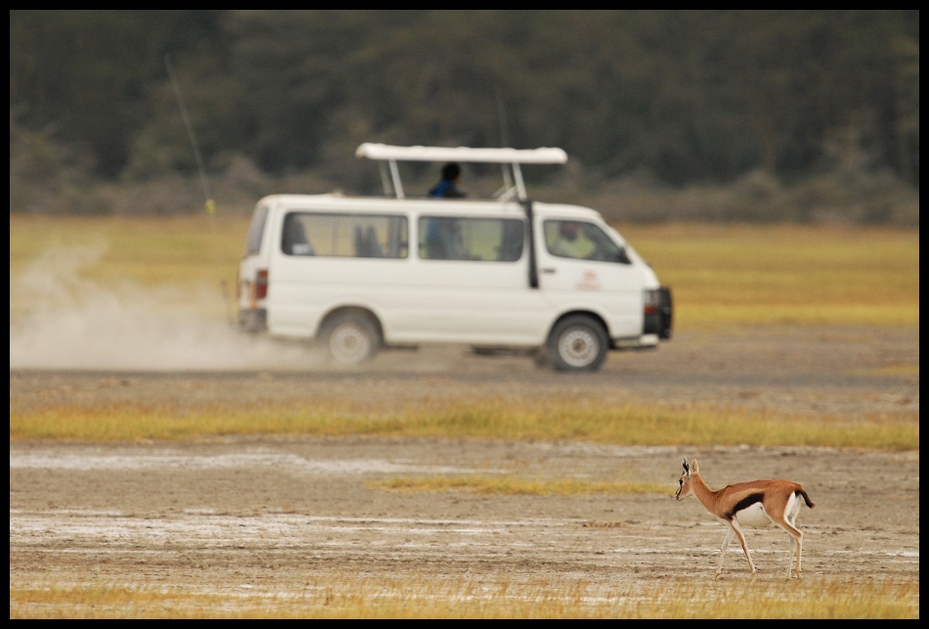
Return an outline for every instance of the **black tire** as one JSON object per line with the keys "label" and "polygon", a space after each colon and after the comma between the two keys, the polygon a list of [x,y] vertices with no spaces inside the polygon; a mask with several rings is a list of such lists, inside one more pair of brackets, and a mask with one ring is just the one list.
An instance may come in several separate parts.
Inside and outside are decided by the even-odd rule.
{"label": "black tire", "polygon": [[599,322],[588,316],[577,315],[568,317],[556,324],[551,333],[547,346],[547,357],[556,370],[563,371],[589,372],[598,370],[606,358],[609,347],[609,340],[605,329]]}
{"label": "black tire", "polygon": [[320,335],[320,340],[330,360],[335,364],[343,366],[349,366],[358,365],[367,361],[374,357],[380,348],[381,342],[380,336],[376,326],[369,317],[359,313],[345,313],[334,316],[326,322]]}

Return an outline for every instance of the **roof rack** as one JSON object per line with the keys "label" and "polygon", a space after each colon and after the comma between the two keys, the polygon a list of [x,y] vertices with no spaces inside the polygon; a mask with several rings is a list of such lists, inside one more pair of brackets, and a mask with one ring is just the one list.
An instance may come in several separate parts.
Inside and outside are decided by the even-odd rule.
{"label": "roof rack", "polygon": [[[397,167],[397,161],[461,162],[480,163],[501,163],[505,185],[494,195],[505,201],[515,195],[520,200],[527,200],[526,192],[519,164],[562,164],[567,162],[567,154],[560,148],[517,149],[509,148],[434,147],[420,146],[395,146],[376,143],[362,143],[356,151],[356,157],[379,161],[385,194],[394,194],[398,198],[405,198]],[[389,179],[385,167],[385,161],[390,171]]]}

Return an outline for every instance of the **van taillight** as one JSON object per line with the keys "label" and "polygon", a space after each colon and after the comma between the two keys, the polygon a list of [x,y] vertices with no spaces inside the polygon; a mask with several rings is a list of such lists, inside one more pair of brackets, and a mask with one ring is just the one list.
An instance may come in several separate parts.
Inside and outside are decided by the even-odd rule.
{"label": "van taillight", "polygon": [[659,310],[659,298],[657,290],[644,290],[644,314],[649,315],[657,314]]}
{"label": "van taillight", "polygon": [[267,297],[268,287],[268,270],[258,270],[256,277],[254,289],[254,294],[256,299],[263,299]]}

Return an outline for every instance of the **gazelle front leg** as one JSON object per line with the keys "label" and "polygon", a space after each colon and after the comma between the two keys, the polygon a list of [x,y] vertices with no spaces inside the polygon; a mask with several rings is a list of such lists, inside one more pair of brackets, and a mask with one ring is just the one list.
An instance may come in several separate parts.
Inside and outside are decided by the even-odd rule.
{"label": "gazelle front leg", "polygon": [[756,575],[756,570],[748,549],[740,523],[734,516],[729,522],[730,526],[730,532],[727,536],[727,544],[733,533],[737,536],[748,563],[752,578]]}
{"label": "gazelle front leg", "polygon": [[718,565],[713,578],[714,580],[718,580],[721,576],[725,554],[734,534],[734,530],[730,525],[720,551],[720,554],[718,560]]}
{"label": "gazelle front leg", "polygon": [[741,527],[737,520],[728,521],[729,527],[720,552],[717,569],[714,575],[714,580],[719,580],[721,576],[725,555],[733,536],[738,536],[739,541],[747,559],[752,576],[754,577],[756,570],[748,550]]}

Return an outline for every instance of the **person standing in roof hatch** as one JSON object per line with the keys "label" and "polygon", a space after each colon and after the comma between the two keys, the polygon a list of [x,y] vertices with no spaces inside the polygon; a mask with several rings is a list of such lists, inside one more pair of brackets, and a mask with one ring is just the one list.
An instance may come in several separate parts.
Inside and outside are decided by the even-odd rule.
{"label": "person standing in roof hatch", "polygon": [[457,163],[447,163],[442,169],[442,179],[429,192],[429,196],[435,197],[456,198],[462,198],[467,195],[459,189],[457,185],[460,179],[461,169]]}

